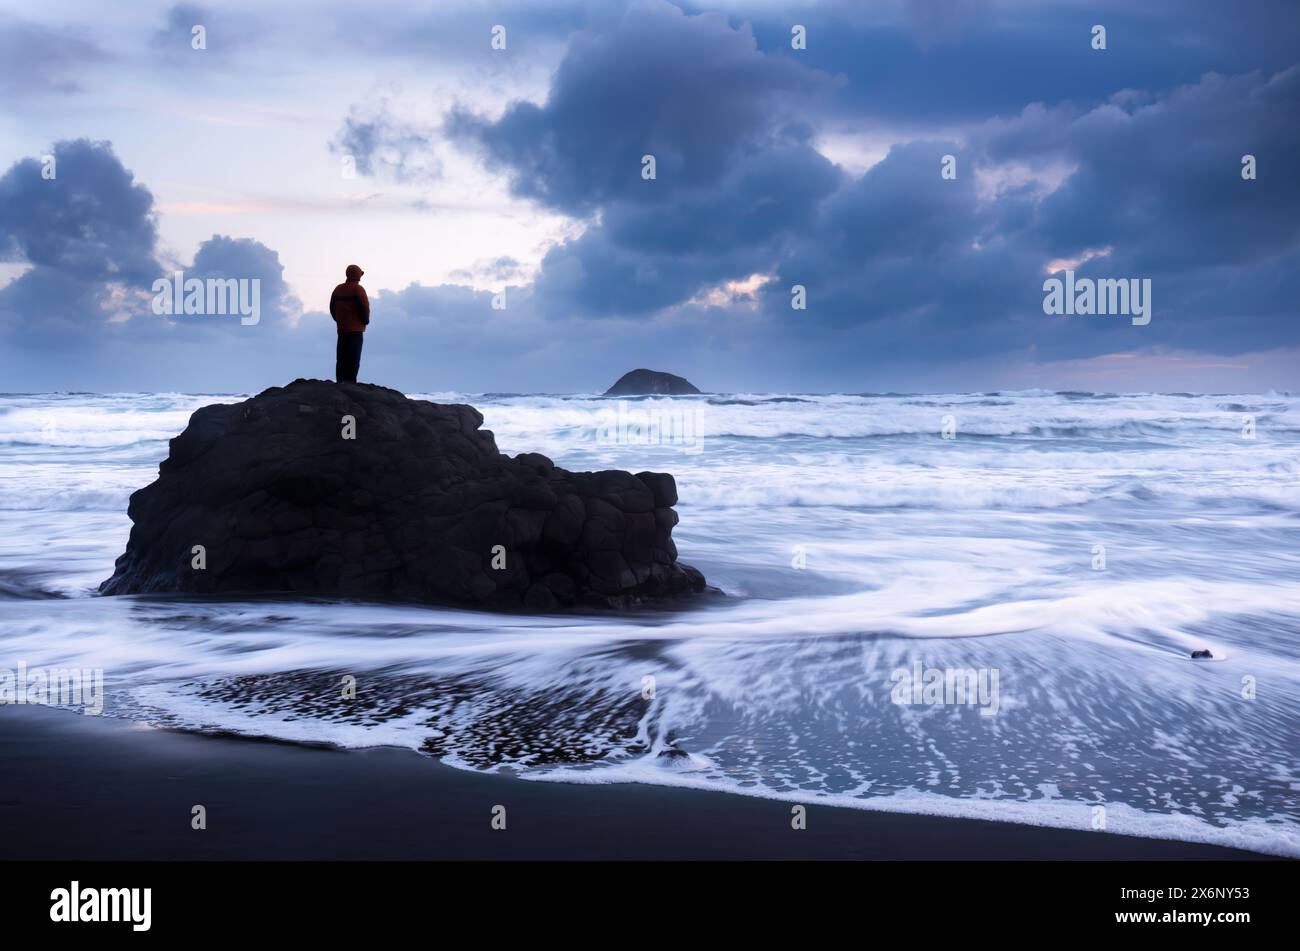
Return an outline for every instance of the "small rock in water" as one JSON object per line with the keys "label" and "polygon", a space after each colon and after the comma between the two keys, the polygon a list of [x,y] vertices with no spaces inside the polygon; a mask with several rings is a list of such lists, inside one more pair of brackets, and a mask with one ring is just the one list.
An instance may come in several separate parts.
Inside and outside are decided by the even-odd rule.
{"label": "small rock in water", "polygon": [[662,763],[666,765],[678,765],[685,762],[689,762],[690,758],[689,754],[683,750],[674,747],[670,747],[659,752],[657,759]]}
{"label": "small rock in water", "polygon": [[1191,654],[1192,659],[1212,659],[1213,656],[1210,650],[1206,649],[1194,650]]}
{"label": "small rock in water", "polygon": [[604,396],[625,395],[685,395],[700,394],[700,390],[684,378],[668,373],[640,368],[626,373],[605,392]]}

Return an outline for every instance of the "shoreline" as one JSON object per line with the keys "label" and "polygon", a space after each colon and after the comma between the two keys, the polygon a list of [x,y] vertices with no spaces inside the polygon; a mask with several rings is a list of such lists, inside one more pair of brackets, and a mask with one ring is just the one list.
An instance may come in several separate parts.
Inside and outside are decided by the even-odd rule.
{"label": "shoreline", "polygon": [[[410,750],[388,747],[344,749],[173,730],[42,707],[0,706],[0,755],[11,776],[24,777],[0,794],[0,855],[9,860],[488,860],[637,860],[816,859],[937,860],[1282,860],[1275,856],[1216,845],[986,820],[809,804],[806,830],[791,829],[791,802],[726,792],[644,784],[538,782],[455,769]],[[191,829],[192,806],[207,808],[207,829]],[[491,828],[495,806],[505,806],[506,829]]]}

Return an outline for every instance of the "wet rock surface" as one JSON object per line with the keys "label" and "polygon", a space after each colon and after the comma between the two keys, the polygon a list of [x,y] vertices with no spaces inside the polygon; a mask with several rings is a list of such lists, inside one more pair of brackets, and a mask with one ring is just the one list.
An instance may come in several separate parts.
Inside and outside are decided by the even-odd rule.
{"label": "wet rock surface", "polygon": [[684,378],[668,373],[641,368],[630,371],[624,375],[602,395],[608,396],[627,395],[686,395],[701,394],[700,390]]}
{"label": "wet rock surface", "polygon": [[155,482],[132,495],[128,512],[134,524],[126,550],[99,591],[108,595],[154,592],[232,593],[285,592],[400,599],[495,609],[546,612],[581,606],[619,609],[672,602],[707,589],[701,573],[679,562],[670,531],[677,522],[675,481],[670,473],[568,472],[538,453],[504,456],[474,407],[410,399],[394,390],[372,385],[299,380],[241,402],[202,407],[173,441]]}

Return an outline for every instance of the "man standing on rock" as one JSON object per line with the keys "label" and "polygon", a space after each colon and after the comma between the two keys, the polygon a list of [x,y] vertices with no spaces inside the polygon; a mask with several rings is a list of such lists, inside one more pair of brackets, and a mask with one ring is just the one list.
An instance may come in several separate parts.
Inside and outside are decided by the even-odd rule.
{"label": "man standing on rock", "polygon": [[329,310],[337,326],[336,382],[357,382],[357,378],[365,330],[370,320],[370,308],[366,292],[359,282],[364,273],[359,266],[351,264],[345,270],[346,282],[336,286],[331,296]]}

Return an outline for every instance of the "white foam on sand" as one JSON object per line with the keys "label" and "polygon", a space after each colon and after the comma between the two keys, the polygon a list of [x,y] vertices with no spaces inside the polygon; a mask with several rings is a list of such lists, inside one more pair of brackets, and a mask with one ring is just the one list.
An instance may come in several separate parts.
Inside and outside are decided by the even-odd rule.
{"label": "white foam on sand", "polygon": [[[708,765],[666,764],[653,756],[588,770],[561,769],[526,773],[523,780],[591,784],[639,783],[706,790],[811,805],[821,805],[874,811],[993,821],[1060,829],[1097,832],[1214,845],[1291,858],[1300,858],[1300,833],[1290,824],[1259,819],[1230,821],[1219,827],[1189,815],[1151,813],[1120,803],[1076,801],[1046,796],[1026,802],[987,798],[956,798],[919,790],[906,790],[879,796],[777,790],[720,782],[701,775]],[[1104,827],[1097,827],[1099,806],[1104,810]]]}

